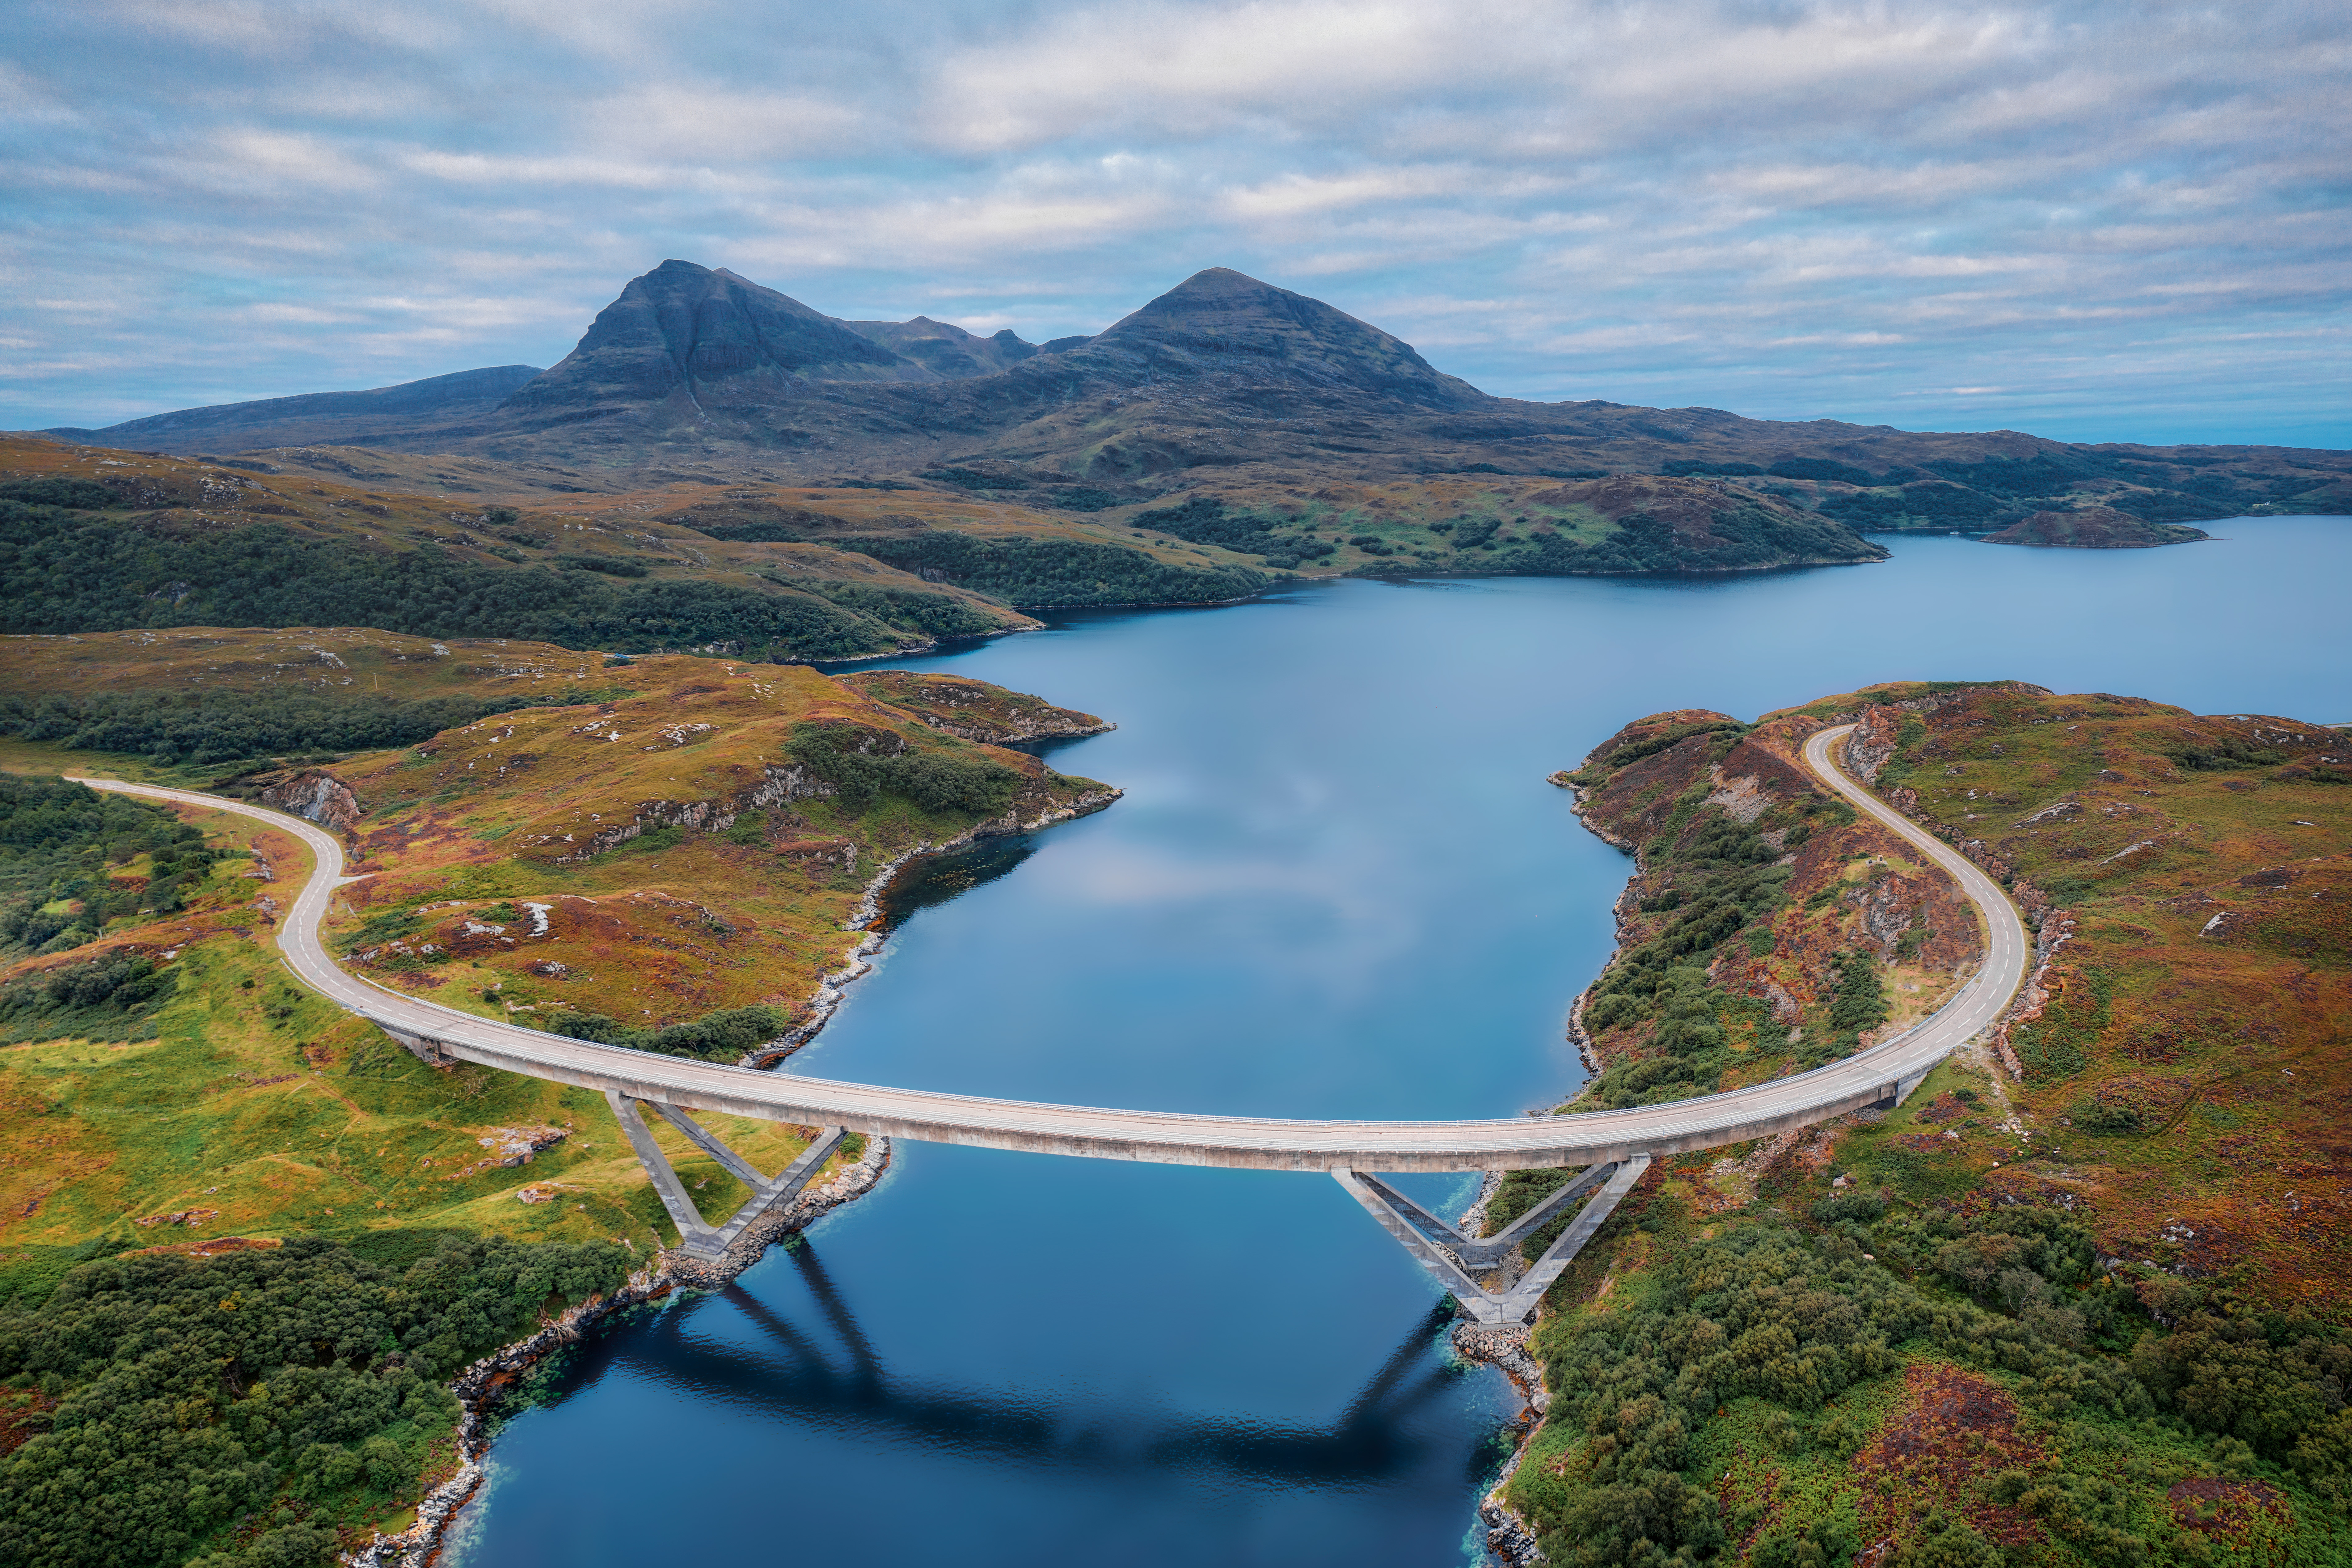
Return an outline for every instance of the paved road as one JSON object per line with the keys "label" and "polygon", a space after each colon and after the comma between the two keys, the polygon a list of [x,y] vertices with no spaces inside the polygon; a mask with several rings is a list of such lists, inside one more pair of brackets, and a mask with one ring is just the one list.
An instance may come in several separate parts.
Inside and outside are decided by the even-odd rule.
{"label": "paved road", "polygon": [[1804,760],[1833,787],[1954,876],[1979,907],[1989,928],[1989,958],[1951,1004],[1903,1036],[1828,1067],[1758,1086],[1667,1105],[1563,1116],[1440,1121],[1294,1121],[1054,1105],[872,1086],[688,1060],[584,1042],[469,1015],[391,991],[343,970],[330,958],[318,931],[334,889],[347,881],[340,840],[314,825],[267,808],[200,794],[89,778],[91,786],[236,812],[299,836],[314,852],[318,868],[278,927],[282,956],[301,982],[397,1036],[429,1042],[449,1058],[680,1107],[936,1142],[1095,1158],[1282,1170],[1457,1171],[1571,1165],[1727,1145],[1825,1119],[1885,1100],[1994,1021],[2023,978],[2031,948],[2019,916],[2000,888],[1974,866],[1869,795],[1828,759],[1845,729],[1822,731],[1807,743]]}

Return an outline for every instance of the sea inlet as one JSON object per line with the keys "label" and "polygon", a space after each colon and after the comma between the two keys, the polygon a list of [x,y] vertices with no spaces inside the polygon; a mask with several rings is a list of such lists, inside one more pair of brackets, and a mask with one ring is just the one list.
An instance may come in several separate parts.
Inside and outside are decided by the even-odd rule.
{"label": "sea inlet", "polygon": [[[1484,1117],[1556,1104],[1582,1077],[1562,1032],[1570,1001],[1607,961],[1626,858],[1585,832],[1546,778],[1638,715],[1681,707],[1755,714],[1889,679],[2003,679],[2147,697],[2200,710],[2352,721],[2351,519],[2284,518],[2219,523],[2210,544],[2103,552],[1998,548],[1958,538],[1886,536],[1891,563],[1715,578],[1352,581],[1300,587],[1224,608],[1069,616],[1047,630],[915,660],[1110,717],[1121,729],[1053,750],[1055,765],[1124,787],[1126,799],[1097,816],[919,867],[892,894],[888,943],[834,1023],[786,1070],[888,1084],[1081,1103],[1308,1117]],[[616,1568],[685,1560],[898,1564],[1416,1568],[1483,1557],[1475,1502],[1504,1458],[1519,1403],[1500,1375],[1450,1355],[1444,1300],[1329,1178],[1111,1163],[902,1143],[885,1184],[719,1291],[648,1312],[579,1348],[505,1428],[444,1560],[468,1568]],[[1422,1177],[1406,1184],[1423,1202],[1466,1205],[1475,1178]]]}

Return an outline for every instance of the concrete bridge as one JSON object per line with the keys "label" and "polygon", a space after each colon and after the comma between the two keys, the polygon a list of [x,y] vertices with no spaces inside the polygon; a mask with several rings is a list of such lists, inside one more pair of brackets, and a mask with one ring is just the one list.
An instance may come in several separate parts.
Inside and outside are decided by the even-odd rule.
{"label": "concrete bridge", "polygon": [[[846,1132],[1077,1157],[1330,1173],[1483,1324],[1518,1325],[1656,1156],[1741,1142],[1906,1098],[1940,1059],[1995,1022],[2025,976],[2032,946],[2015,908],[1990,877],[1852,781],[1830,758],[1851,727],[1821,731],[1805,746],[1805,762],[1832,787],[1956,878],[1985,921],[1986,958],[1951,1003],[1900,1036],[1822,1068],[1736,1090],[1664,1105],[1557,1116],[1448,1121],[1307,1121],[1069,1106],[857,1084],[637,1052],[480,1017],[386,989],[344,970],[328,955],[318,929],[335,889],[347,883],[341,841],[315,825],[261,806],[194,792],[87,778],[92,787],[239,813],[299,837],[315,855],[315,869],[279,928],[281,955],[299,979],[433,1062],[460,1060],[598,1090],[604,1095],[692,1255],[716,1256],[762,1212],[799,1193]],[[1582,1173],[1496,1237],[1469,1237],[1382,1182],[1374,1173],[1491,1171],[1583,1166]],[[643,1120],[649,1109],[751,1186],[752,1197],[722,1226],[705,1223]],[[696,1110],[818,1126],[818,1140],[785,1171],[766,1176],[693,1120]],[[1524,1238],[1580,1198],[1585,1205],[1560,1237],[1517,1279],[1489,1289],[1485,1284]]]}

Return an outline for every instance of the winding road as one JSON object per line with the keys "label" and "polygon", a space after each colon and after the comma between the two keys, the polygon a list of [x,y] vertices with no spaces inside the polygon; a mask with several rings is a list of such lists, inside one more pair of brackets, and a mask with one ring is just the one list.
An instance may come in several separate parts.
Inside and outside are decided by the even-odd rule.
{"label": "winding road", "polygon": [[263,806],[194,792],[89,778],[95,788],[237,813],[298,836],[313,852],[316,868],[278,929],[283,959],[303,984],[407,1043],[456,1059],[691,1110],[852,1130],[899,1138],[1089,1158],[1295,1171],[1444,1172],[1580,1165],[1720,1146],[1777,1132],[1906,1095],[1936,1063],[1995,1021],[2024,978],[2032,948],[2017,911],[1998,885],[1975,866],[1866,792],[1831,760],[1830,749],[1851,727],[1821,731],[1804,747],[1805,763],[1834,789],[1952,875],[1979,908],[1987,929],[1987,957],[1951,1003],[1900,1036],[1820,1069],[1712,1096],[1625,1110],[1461,1121],[1304,1121],[1068,1106],[858,1084],[642,1053],[486,1019],[381,987],[343,969],[330,957],[319,931],[335,889],[347,883],[341,841],[316,825]]}

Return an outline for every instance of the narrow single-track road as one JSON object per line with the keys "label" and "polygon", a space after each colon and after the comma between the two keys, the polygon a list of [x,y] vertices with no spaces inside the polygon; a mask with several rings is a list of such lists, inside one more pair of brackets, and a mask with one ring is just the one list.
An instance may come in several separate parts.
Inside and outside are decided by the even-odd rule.
{"label": "narrow single-track road", "polygon": [[1067,1106],[858,1084],[690,1060],[586,1042],[471,1015],[381,987],[343,969],[330,957],[319,931],[335,889],[346,882],[341,841],[314,824],[247,803],[193,792],[87,778],[91,787],[242,814],[299,836],[314,853],[317,868],[278,927],[283,958],[302,983],[407,1043],[444,1057],[688,1109],[934,1142],[1089,1158],[1297,1171],[1461,1171],[1580,1165],[1731,1144],[1901,1097],[1936,1063],[1995,1021],[2024,978],[2032,948],[2014,906],[1986,874],[1865,791],[1831,760],[1831,748],[1849,731],[1844,726],[1818,732],[1804,747],[1805,762],[1832,787],[1954,877],[1983,915],[1987,957],[1951,1003],[1901,1036],[1817,1070],[1712,1096],[1632,1110],[1463,1121],[1307,1121]]}

